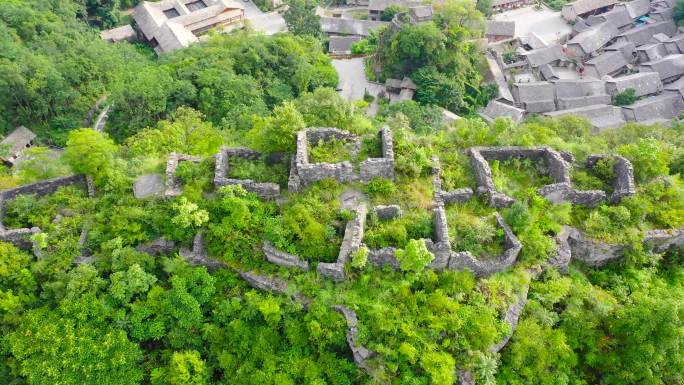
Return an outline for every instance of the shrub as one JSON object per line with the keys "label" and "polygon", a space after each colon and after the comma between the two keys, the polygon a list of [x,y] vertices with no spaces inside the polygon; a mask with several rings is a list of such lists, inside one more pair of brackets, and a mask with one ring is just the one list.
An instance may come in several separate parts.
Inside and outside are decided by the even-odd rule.
{"label": "shrub", "polygon": [[617,106],[621,106],[630,105],[636,101],[635,90],[631,88],[629,88],[617,94],[614,97],[613,104]]}

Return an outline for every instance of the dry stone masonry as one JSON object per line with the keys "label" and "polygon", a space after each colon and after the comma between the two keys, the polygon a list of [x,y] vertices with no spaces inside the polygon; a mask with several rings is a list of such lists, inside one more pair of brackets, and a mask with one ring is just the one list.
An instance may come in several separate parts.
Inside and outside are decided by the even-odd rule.
{"label": "dry stone masonry", "polygon": [[305,271],[309,271],[309,265],[307,261],[303,260],[297,256],[278,250],[268,241],[264,241],[263,248],[264,253],[266,257],[269,262],[286,268],[296,268]]}
{"label": "dry stone masonry", "polygon": [[225,267],[227,266],[222,262],[209,258],[206,251],[204,233],[201,231],[196,234],[193,240],[192,249],[181,247],[179,253],[189,264],[198,266],[199,265],[207,267],[210,270],[214,270]]}
{"label": "dry stone masonry", "polygon": [[365,220],[367,213],[366,203],[358,202],[355,211],[355,217],[347,223],[345,230],[344,237],[340,249],[337,261],[333,263],[328,263],[322,262],[317,265],[317,272],[321,275],[332,279],[335,281],[340,282],[345,279],[344,266],[350,260],[352,256],[360,247],[362,243],[364,231]]}
{"label": "dry stone masonry", "polygon": [[370,158],[361,162],[360,167],[360,181],[365,184],[375,178],[394,179],[394,158],[393,139],[391,131],[386,125],[380,130],[379,135],[381,140],[382,152],[382,158]]}
{"label": "dry stone masonry", "polygon": [[376,354],[360,344],[358,340],[358,319],[355,312],[342,305],[337,305],[332,307],[344,316],[348,328],[346,336],[347,342],[353,354],[354,361],[358,367],[366,370],[370,369],[366,361]]}
{"label": "dry stone masonry", "polygon": [[173,152],[169,156],[167,162],[165,175],[166,177],[166,188],[164,194],[167,197],[172,197],[181,195],[183,191],[182,181],[180,177],[176,176],[176,170],[181,162],[188,161],[197,163],[201,162],[201,158],[195,156]]}
{"label": "dry stone masonry", "polygon": [[[613,192],[609,200],[613,203],[619,203],[624,197],[636,194],[636,189],[634,179],[634,174],[633,167],[630,161],[619,155],[611,155],[615,162],[613,169],[615,176],[613,183]],[[597,162],[611,156],[607,155],[599,154],[589,156],[587,160],[587,167],[592,168]]]}
{"label": "dry stone masonry", "polygon": [[222,147],[216,157],[215,173],[214,182],[216,188],[229,185],[241,185],[246,191],[254,193],[262,199],[274,199],[280,196],[280,187],[275,183],[264,183],[256,182],[250,179],[239,179],[229,178],[230,158],[239,158],[249,160],[260,160],[264,157],[261,153],[244,147],[230,148]]}
{"label": "dry stone masonry", "polygon": [[570,173],[572,158],[570,154],[558,152],[547,147],[528,148],[522,147],[495,147],[479,148],[475,147],[468,150],[468,153],[478,187],[477,192],[488,197],[490,206],[497,208],[508,207],[513,204],[514,199],[496,190],[492,177],[492,173],[488,161],[493,160],[501,161],[524,158],[544,162],[549,176],[553,179],[553,183],[538,189],[538,194],[555,203],[567,201],[572,203],[589,207],[594,207],[605,199],[606,193],[600,190],[576,190],[571,185]]}
{"label": "dry stone masonry", "polygon": [[84,175],[73,175],[69,176],[54,178],[38,182],[0,191],[0,241],[11,243],[17,247],[23,249],[32,249],[37,250],[36,245],[31,239],[34,235],[42,231],[37,227],[14,229],[5,229],[2,220],[4,216],[4,206],[5,202],[13,199],[20,195],[35,195],[40,197],[54,193],[61,187],[72,186],[79,186],[87,190],[88,183]]}
{"label": "dry stone masonry", "polygon": [[297,148],[295,156],[291,164],[290,175],[288,182],[288,190],[294,192],[315,182],[329,178],[334,179],[341,183],[347,183],[359,180],[365,184],[374,178],[381,178],[394,179],[394,155],[392,134],[389,128],[383,127],[378,134],[382,144],[382,158],[370,158],[361,162],[359,176],[355,173],[352,163],[348,161],[336,163],[310,163],[309,156],[309,146],[333,140],[344,141],[349,141],[353,142],[352,157],[356,158],[361,147],[361,139],[357,136],[346,131],[335,128],[308,128],[297,133]]}

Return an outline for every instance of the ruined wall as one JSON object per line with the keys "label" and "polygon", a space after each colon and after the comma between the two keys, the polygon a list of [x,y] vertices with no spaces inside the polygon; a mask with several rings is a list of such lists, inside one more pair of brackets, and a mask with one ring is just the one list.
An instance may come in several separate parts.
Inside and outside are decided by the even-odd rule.
{"label": "ruined wall", "polygon": [[347,324],[347,332],[346,337],[348,345],[352,352],[354,361],[358,367],[366,370],[370,369],[366,361],[376,354],[360,344],[358,334],[358,319],[355,312],[342,305],[337,305],[332,307],[343,315]]}
{"label": "ruined wall", "polygon": [[254,193],[259,197],[263,199],[274,199],[280,196],[280,186],[275,183],[268,183],[256,182],[250,179],[242,179],[228,178],[230,167],[230,158],[234,157],[249,160],[259,160],[263,157],[261,153],[244,147],[228,148],[222,147],[216,156],[214,182],[216,188],[231,185],[241,185],[246,191]]}
{"label": "ruined wall", "polygon": [[367,209],[365,203],[357,203],[356,211],[355,217],[346,224],[344,236],[340,249],[337,261],[333,263],[328,263],[322,262],[317,265],[317,272],[321,275],[327,277],[339,282],[345,279],[344,267],[351,258],[353,253],[359,249],[362,243],[364,232],[365,221],[367,213]]}
{"label": "ruined wall", "polygon": [[305,271],[309,271],[309,265],[307,261],[303,260],[297,256],[292,254],[287,253],[276,249],[270,242],[264,240],[263,246],[263,250],[268,261],[271,263],[287,268],[296,268]]}
{"label": "ruined wall", "polygon": [[183,190],[182,182],[181,178],[176,176],[176,170],[179,164],[184,161],[200,162],[201,158],[195,156],[173,152],[169,156],[167,162],[165,174],[166,180],[166,189],[164,195],[168,197],[178,196],[182,194]]}
{"label": "ruined wall", "polygon": [[87,186],[86,177],[83,175],[72,175],[70,176],[54,178],[0,191],[0,199],[9,200],[16,198],[19,195],[24,195],[33,194],[40,196],[51,194],[58,190],[59,188],[74,185],[79,185],[85,189]]}
{"label": "ruined wall", "polygon": [[393,144],[393,137],[390,129],[385,126],[379,131],[378,135],[380,136],[382,151],[382,158],[370,158],[360,163],[360,178],[361,182],[366,183],[375,178],[394,179],[395,175],[394,168],[395,162]]}
{"label": "ruined wall", "polygon": [[613,155],[595,154],[597,155],[592,155],[587,158],[587,167],[590,168],[594,167],[598,161],[611,156],[615,161],[613,168],[613,170],[615,177],[612,183],[613,187],[613,193],[611,194],[610,201],[615,204],[620,202],[624,197],[636,194],[636,189],[634,179],[634,173],[632,164],[629,160],[619,155]]}

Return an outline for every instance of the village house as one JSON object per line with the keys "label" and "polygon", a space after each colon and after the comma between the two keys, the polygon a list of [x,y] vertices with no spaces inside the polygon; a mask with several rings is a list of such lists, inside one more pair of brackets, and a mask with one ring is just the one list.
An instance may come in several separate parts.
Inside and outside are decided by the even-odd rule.
{"label": "village house", "polygon": [[4,163],[13,167],[17,160],[23,151],[24,150],[31,147],[36,136],[32,131],[23,126],[19,126],[0,142],[0,146],[3,150],[7,149],[7,153],[0,158]]}
{"label": "village house", "polygon": [[576,18],[581,17],[583,18],[592,15],[596,15],[604,12],[619,1],[615,0],[579,0],[562,6],[561,13],[562,17],[569,22],[575,21]]}
{"label": "village house", "polygon": [[421,1],[409,0],[370,0],[368,4],[368,10],[369,12],[368,16],[369,20],[380,21],[383,13],[385,9],[392,5],[398,5],[404,8],[417,7],[422,5]]}
{"label": "village house", "polygon": [[133,18],[139,31],[151,47],[159,54],[186,47],[199,41],[200,37],[211,29],[219,27],[225,31],[229,31],[243,26],[244,16],[244,7],[240,2],[229,0],[164,0],[157,2],[143,1],[134,9]]}
{"label": "village house", "polygon": [[346,55],[351,54],[351,48],[352,44],[361,40],[361,36],[331,36],[329,42],[329,53],[336,55]]}
{"label": "village house", "polygon": [[534,4],[536,0],[494,0],[492,3],[492,9],[494,12],[498,12],[522,7]]}
{"label": "village house", "polygon": [[331,36],[343,35],[346,36],[355,36],[366,37],[370,35],[371,30],[377,30],[381,27],[390,24],[386,22],[366,20],[351,19],[321,16],[320,18],[321,30],[325,33]]}
{"label": "village house", "polygon": [[487,25],[487,30],[485,36],[490,43],[513,38],[515,35],[515,21],[508,21],[490,20]]}

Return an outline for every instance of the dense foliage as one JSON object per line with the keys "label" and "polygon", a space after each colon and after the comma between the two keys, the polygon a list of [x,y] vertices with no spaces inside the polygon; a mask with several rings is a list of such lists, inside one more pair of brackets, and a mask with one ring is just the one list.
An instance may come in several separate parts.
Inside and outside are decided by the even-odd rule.
{"label": "dense foliage", "polygon": [[[0,40],[3,90],[18,90],[17,94],[0,94],[0,123],[5,130],[21,122],[38,128],[42,139],[66,143],[64,152],[38,146],[26,151],[15,168],[0,167],[0,187],[5,188],[71,173],[91,175],[98,194],[90,198],[82,187],[70,186],[45,196],[25,195],[3,202],[3,226],[8,229],[40,227],[30,251],[0,241],[0,383],[16,385],[188,384],[341,385],[360,384],[451,385],[465,369],[481,384],[641,384],[666,385],[682,383],[684,331],[684,251],[679,247],[657,254],[642,244],[644,230],[684,228],[684,123],[675,120],[670,127],[632,124],[595,134],[582,118],[533,118],[521,124],[499,119],[489,126],[476,117],[443,124],[438,106],[419,100],[381,106],[378,116],[367,117],[361,103],[351,105],[335,92],[336,76],[317,39],[286,34],[267,37],[239,31],[157,59],[130,44],[104,45],[83,21],[74,21],[80,7],[61,1],[10,0],[0,3],[0,28],[12,38]],[[499,211],[523,245],[517,264],[508,270],[479,279],[469,271],[435,272],[427,266],[434,258],[425,240],[433,238],[433,157],[439,157],[443,189],[477,188],[465,149],[474,146],[548,146],[575,156],[572,180],[576,188],[612,190],[614,157],[609,156],[590,169],[582,165],[589,154],[621,155],[633,162],[637,193],[617,204],[604,203],[595,208],[550,203],[535,192],[550,180],[543,163],[526,160],[491,161],[495,187],[516,199],[515,205]],[[357,171],[361,160],[380,155],[379,129],[386,124],[393,132],[396,180],[375,179],[366,184],[323,180],[296,193],[285,190],[297,131],[310,126],[339,127],[362,137],[360,149],[344,141],[310,144],[312,161],[350,161]],[[415,40],[435,43],[441,57],[392,64],[418,79],[428,73],[468,76],[478,68],[459,54],[471,27],[457,27],[456,20],[472,20],[473,5],[447,2],[436,22],[409,29],[396,50],[417,56],[425,46],[411,46]],[[452,251],[468,251],[477,259],[497,259],[504,249],[504,237],[483,197],[445,207]],[[550,268],[534,279],[531,275],[556,254],[554,238],[566,224],[579,229],[589,238],[626,247],[625,257],[599,269],[573,262],[565,276]],[[363,246],[353,254],[343,282],[336,283],[315,273],[317,263],[336,261],[347,223],[353,216],[341,196],[361,194],[369,206],[397,204],[403,215],[383,221],[371,209],[366,221]],[[231,159],[228,176],[280,184],[281,198],[265,201],[237,186],[214,188],[215,155],[221,146],[246,146],[266,153],[259,161]],[[200,162],[181,162],[176,173],[184,188],[179,197],[135,199],[131,188],[140,175],[163,173],[171,151],[199,156]],[[177,251],[146,254],[138,247],[161,237],[186,250],[199,230],[205,234],[207,256],[226,265],[215,270],[190,265]],[[342,304],[358,313],[358,342],[376,353],[364,370],[355,365],[347,339],[345,318],[332,307]],[[77,127],[86,110],[105,92],[114,104],[107,134]],[[247,270],[287,280],[292,297],[250,289],[238,273]],[[288,270],[268,263],[262,250],[264,240],[309,262],[310,271]],[[500,353],[491,349],[512,332],[503,315],[529,287],[528,303],[512,338]],[[395,247],[400,269],[376,268],[369,263],[369,249]]]}

